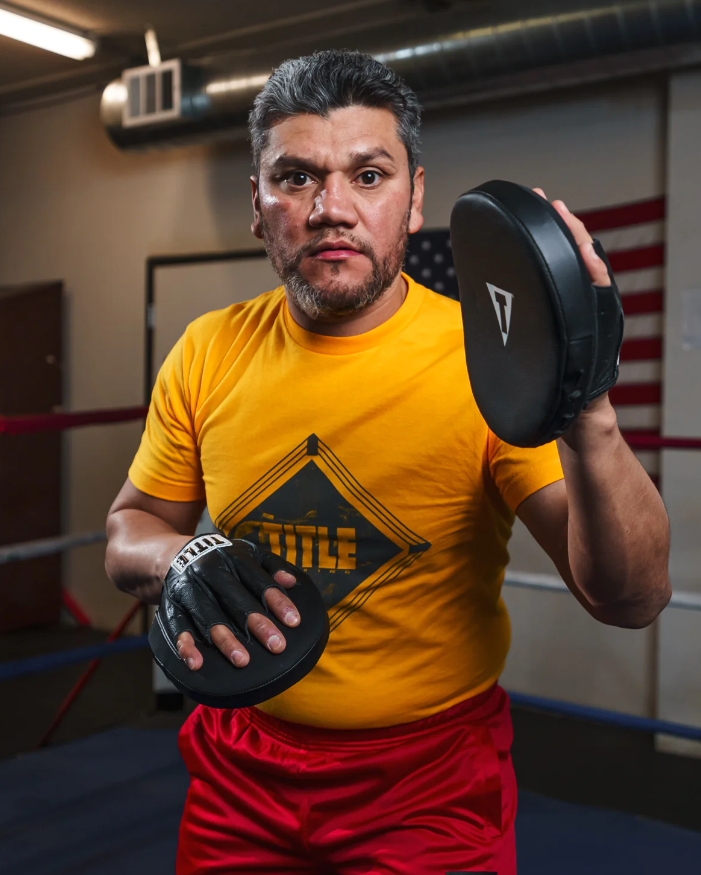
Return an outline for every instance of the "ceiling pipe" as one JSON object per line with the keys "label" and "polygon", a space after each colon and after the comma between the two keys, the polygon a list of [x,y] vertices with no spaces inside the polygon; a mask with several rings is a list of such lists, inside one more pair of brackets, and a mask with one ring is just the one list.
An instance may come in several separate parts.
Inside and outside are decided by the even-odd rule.
{"label": "ceiling pipe", "polygon": [[[393,68],[413,87],[426,108],[449,106],[692,65],[701,63],[701,0],[627,0],[610,4],[570,0],[545,0],[529,4],[529,15],[524,17],[522,0],[462,3],[445,12],[434,13],[418,23],[359,34],[353,42]],[[115,80],[104,89],[100,116],[111,139],[121,149],[134,149],[246,134],[247,112],[280,57],[262,58],[251,53],[246,61],[240,58],[216,66],[203,62],[184,65],[182,80],[182,112],[180,117],[131,126],[123,125],[127,91],[124,80]],[[298,51],[287,50],[287,56],[302,54],[312,49],[300,43]]]}

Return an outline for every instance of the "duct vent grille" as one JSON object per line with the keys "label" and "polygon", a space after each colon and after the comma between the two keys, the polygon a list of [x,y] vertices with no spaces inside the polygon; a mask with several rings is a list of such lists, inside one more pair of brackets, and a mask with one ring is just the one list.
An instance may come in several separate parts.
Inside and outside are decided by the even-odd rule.
{"label": "duct vent grille", "polygon": [[181,93],[182,71],[180,60],[174,59],[155,66],[147,66],[129,69],[123,72],[123,82],[126,87],[127,97],[123,107],[123,126],[128,127],[175,119],[181,117]]}

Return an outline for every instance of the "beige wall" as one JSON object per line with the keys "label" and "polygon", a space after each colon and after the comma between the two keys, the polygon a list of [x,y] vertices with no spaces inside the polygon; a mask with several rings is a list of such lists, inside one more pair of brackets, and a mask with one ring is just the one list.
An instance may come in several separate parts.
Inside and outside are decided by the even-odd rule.
{"label": "beige wall", "polygon": [[[144,260],[151,254],[250,246],[248,206],[248,157],[244,146],[215,149],[204,147],[134,155],[121,154],[109,143],[99,122],[97,97],[0,120],[0,284],[59,278],[65,281],[67,312],[67,359],[66,408],[73,409],[135,405],[142,403],[143,368]],[[139,423],[75,430],[67,434],[70,474],[66,528],[71,532],[101,527],[110,502],[125,479],[128,463],[139,441]],[[67,559],[68,584],[96,624],[110,627],[127,608],[130,601],[107,583],[102,567],[102,547],[75,550]]]}
{"label": "beige wall", "polygon": [[[147,255],[250,246],[249,221],[248,157],[243,146],[200,147],[137,155],[120,154],[108,142],[97,120],[97,97],[0,119],[0,284],[58,278],[65,280],[68,305],[68,341],[67,406],[72,409],[139,404],[142,390],[144,265]],[[427,170],[426,226],[446,226],[455,196],[474,185],[497,176],[543,187],[550,198],[563,197],[572,208],[587,208],[658,195],[665,187],[665,86],[646,82],[565,92],[427,117],[423,137],[423,162]],[[514,654],[505,679],[513,688],[648,714],[654,693],[651,633],[632,634],[597,626],[566,596],[510,591],[507,596],[514,624]],[[84,429],[70,433],[69,531],[101,527],[110,501],[121,484],[138,440],[139,424]],[[68,560],[69,584],[96,622],[110,627],[128,603],[104,579],[101,548],[77,550]],[[514,539],[514,564],[524,570],[547,569],[550,565],[519,529]]]}

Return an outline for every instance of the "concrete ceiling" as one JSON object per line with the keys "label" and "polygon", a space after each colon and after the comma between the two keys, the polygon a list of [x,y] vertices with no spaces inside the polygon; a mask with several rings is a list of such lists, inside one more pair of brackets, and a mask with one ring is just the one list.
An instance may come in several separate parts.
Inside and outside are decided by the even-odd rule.
{"label": "concrete ceiling", "polygon": [[149,26],[156,29],[163,57],[199,58],[240,52],[250,59],[252,51],[274,49],[288,47],[292,54],[295,38],[306,41],[318,37],[320,49],[325,39],[344,33],[430,15],[432,11],[471,0],[292,0],[256,0],[252,2],[225,0],[59,0],[17,0],[11,6],[90,33],[99,39],[99,48],[94,58],[78,62],[0,36],[0,111],[75,90],[101,87],[127,67],[147,62],[143,34]]}

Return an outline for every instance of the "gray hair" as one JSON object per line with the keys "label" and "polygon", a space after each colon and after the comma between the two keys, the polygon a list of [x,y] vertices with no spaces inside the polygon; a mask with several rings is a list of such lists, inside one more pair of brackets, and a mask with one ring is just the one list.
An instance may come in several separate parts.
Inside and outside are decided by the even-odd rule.
{"label": "gray hair", "polygon": [[285,118],[305,113],[327,118],[332,110],[356,106],[388,109],[396,116],[398,136],[406,148],[411,180],[418,164],[421,106],[415,94],[395,72],[369,55],[356,51],[327,50],[284,62],[275,70],[255,100],[249,116],[249,130],[255,169],[259,172],[261,154],[266,145],[269,131],[275,123]]}

